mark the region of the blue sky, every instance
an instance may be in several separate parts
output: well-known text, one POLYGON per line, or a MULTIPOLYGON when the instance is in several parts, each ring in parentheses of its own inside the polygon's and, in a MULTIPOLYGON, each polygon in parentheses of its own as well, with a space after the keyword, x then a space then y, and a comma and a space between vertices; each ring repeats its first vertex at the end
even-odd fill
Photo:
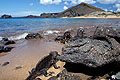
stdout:
POLYGON ((76 5, 82 2, 88 3, 92 5, 103 9, 107 11, 120 11, 120 0, 1 0, 0 3, 0 15, 5 14, 9 14, 13 16, 22 16, 31 15, 29 14, 34 15, 40 15, 42 13, 56 12, 60 12, 63 11, 68 8, 76 5))

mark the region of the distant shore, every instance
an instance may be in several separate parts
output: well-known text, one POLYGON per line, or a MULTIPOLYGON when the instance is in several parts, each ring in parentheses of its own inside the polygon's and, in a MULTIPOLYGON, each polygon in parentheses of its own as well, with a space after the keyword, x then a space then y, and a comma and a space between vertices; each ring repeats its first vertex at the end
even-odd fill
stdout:
POLYGON ((82 16, 78 17, 60 17, 63 18, 94 18, 98 19, 96 18, 103 19, 120 19, 120 16, 109 16, 105 17, 103 16, 99 17, 93 16, 82 16))

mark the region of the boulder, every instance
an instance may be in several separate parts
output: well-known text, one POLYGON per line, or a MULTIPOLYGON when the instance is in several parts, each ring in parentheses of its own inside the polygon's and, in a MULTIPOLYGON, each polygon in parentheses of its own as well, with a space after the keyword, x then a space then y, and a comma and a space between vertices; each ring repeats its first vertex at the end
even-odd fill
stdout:
POLYGON ((95 39, 105 39, 106 37, 107 36, 111 38, 112 38, 116 39, 120 44, 120 29, 119 29, 112 27, 108 27, 98 26, 95 31, 93 37, 95 39))
POLYGON ((8 39, 8 38, 4 38, 0 41, 4 44, 3 45, 15 44, 15 41, 11 40, 8 39))
POLYGON ((114 38, 110 38, 110 39, 106 41, 98 40, 89 38, 85 37, 87 38, 80 38, 70 42, 66 44, 65 45, 62 50, 62 54, 56 58, 58 58, 58 59, 64 62, 66 62, 65 66, 64 66, 68 71, 73 72, 79 72, 77 73, 81 72, 84 73, 88 75, 96 76, 103 75, 112 71, 115 71, 120 70, 119 68, 120 66, 120 54, 119 56, 120 52, 120 49, 119 44, 114 38), (114 46, 117 44, 119 46, 114 46), (108 41, 110 42, 107 42, 108 41), (72 67, 69 67, 70 66, 72 67))
POLYGON ((58 74, 56 75, 58 76, 54 76, 48 79, 49 80, 82 80, 80 76, 71 74, 72 73, 67 72, 67 70, 65 68, 63 71, 58 74))
POLYGON ((63 35, 64 36, 59 36, 55 38, 55 41, 59 41, 64 44, 67 42, 71 41, 72 39, 72 37, 70 31, 66 31, 63 35))
POLYGON ((0 53, 4 52, 8 52, 12 50, 14 47, 8 47, 0 46, 0 53))
POLYGON ((24 38, 28 40, 29 39, 39 39, 44 38, 38 33, 31 33, 29 34, 24 38))

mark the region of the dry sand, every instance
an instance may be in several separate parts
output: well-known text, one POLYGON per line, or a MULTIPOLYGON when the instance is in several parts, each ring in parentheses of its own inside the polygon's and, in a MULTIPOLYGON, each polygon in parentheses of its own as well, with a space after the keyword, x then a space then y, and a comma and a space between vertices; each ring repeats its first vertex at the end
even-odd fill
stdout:
MULTIPOLYGON (((62 45, 59 44, 54 42, 48 42, 41 40, 33 40, 27 41, 25 40, 17 43, 17 47, 12 50, 12 51, 8 53, 8 55, 0 57, 0 80, 25 80, 25 78, 29 75, 28 72, 29 71, 34 67, 35 67, 35 66, 40 59, 45 56, 51 51, 55 51, 53 50, 60 52, 61 52, 62 45), (2 66, 2 65, 5 61, 6 63, 7 61, 11 63, 5 66, 2 66), (16 67, 18 67, 21 66, 22 68, 16 70, 16 67)), ((57 72, 61 71, 59 70, 57 71, 55 72, 57 72)), ((59 63, 60 65, 63 63, 59 63)), ((45 77, 41 77, 43 78, 45 77)), ((46 79, 42 79, 44 80, 46 79)))
POLYGON ((99 17, 93 16, 82 16, 78 17, 61 17, 64 18, 99 18, 103 19, 101 18, 106 19, 120 19, 120 16, 106 16, 108 17, 103 16, 99 17))

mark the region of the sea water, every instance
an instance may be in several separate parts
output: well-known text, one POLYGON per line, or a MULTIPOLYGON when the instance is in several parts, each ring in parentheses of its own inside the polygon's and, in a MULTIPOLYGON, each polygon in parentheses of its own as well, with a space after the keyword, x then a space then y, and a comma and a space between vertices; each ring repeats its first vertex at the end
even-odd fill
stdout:
MULTIPOLYGON (((67 27, 67 28, 71 27, 92 26, 105 26, 120 27, 120 19, 91 19, 93 18, 89 19, 85 19, 73 18, 74 19, 70 18, 26 18, 22 19, 0 19, 0 39, 2 39, 4 37, 10 36, 9 39, 11 39, 15 40, 23 38, 30 32, 37 32, 43 30, 48 30, 48 34, 49 33, 54 33, 50 31, 49 30, 50 29, 59 28, 63 28, 67 27), (16 36, 11 36, 13 35, 18 35, 16 36)), ((58 31, 53 31, 56 32, 58 31)))

